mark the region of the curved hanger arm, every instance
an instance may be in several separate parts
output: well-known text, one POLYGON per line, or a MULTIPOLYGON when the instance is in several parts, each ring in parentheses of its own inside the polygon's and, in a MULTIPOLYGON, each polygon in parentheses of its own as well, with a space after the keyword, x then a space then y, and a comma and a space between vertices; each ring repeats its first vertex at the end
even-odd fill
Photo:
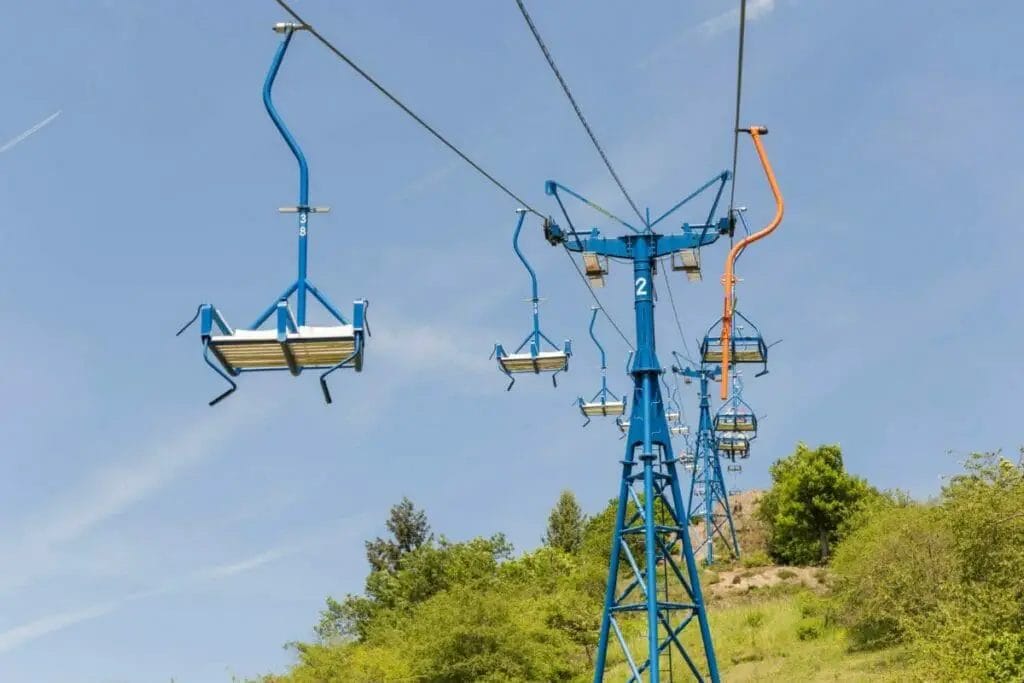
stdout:
POLYGON ((278 47, 263 86, 263 101, 267 112, 298 162, 299 168, 299 208, 308 207, 308 167, 305 156, 294 137, 284 123, 277 111, 272 100, 272 88, 284 57, 295 31, 304 27, 293 24, 278 24, 274 29, 285 34, 278 47))
POLYGON ((784 213, 784 201, 778 186, 774 173, 763 146, 760 137, 768 133, 768 128, 760 126, 741 130, 750 134, 776 203, 776 213, 770 222, 759 231, 745 237, 734 244, 727 257, 723 278, 724 292, 724 301, 722 323, 722 367, 721 400, 728 399, 729 384, 728 379, 731 351, 731 337, 734 307, 734 286, 736 281, 734 272, 736 257, 749 245, 767 236, 776 230, 781 223, 784 213))
POLYGON ((595 306, 596 307, 592 307, 592 316, 589 327, 589 333, 600 353, 602 374, 606 371, 607 367, 606 362, 606 354, 604 349, 595 335, 594 328, 599 308, 595 306))

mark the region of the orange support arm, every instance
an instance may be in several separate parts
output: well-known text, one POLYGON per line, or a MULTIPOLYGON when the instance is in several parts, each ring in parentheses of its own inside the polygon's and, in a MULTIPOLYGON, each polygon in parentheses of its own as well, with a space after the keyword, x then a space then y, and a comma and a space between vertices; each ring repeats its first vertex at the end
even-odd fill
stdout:
POLYGON ((721 400, 728 399, 729 385, 728 378, 731 359, 731 338, 734 308, 735 262, 741 252, 748 246, 772 233, 781 223, 784 212, 784 202, 773 171, 760 138, 768 133, 768 128, 761 126, 740 130, 750 135, 767 178, 776 203, 776 212, 771 222, 759 231, 747 236, 734 244, 728 255, 722 280, 725 292, 722 322, 722 347, 721 400))

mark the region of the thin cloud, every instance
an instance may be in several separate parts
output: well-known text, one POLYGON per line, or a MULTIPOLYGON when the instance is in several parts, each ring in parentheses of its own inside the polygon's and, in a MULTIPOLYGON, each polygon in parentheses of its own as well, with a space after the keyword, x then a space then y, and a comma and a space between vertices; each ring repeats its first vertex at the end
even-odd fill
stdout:
POLYGON ((38 580, 60 567, 62 548, 79 540, 95 528, 158 493, 188 471, 221 452, 234 435, 265 413, 266 406, 240 403, 222 410, 212 411, 186 428, 171 434, 159 433, 152 435, 149 446, 141 446, 137 457, 95 471, 71 494, 53 504, 38 523, 22 525, 26 532, 22 538, 6 539, 0 547, 0 556, 19 557, 21 561, 0 567, 0 593, 38 580))
POLYGON ((238 408, 210 414, 173 438, 160 435, 140 458, 135 458, 130 462, 106 468, 97 472, 75 497, 63 503, 47 522, 32 535, 45 546, 68 542, 80 537, 99 524, 118 515, 162 489, 192 467, 211 457, 221 449, 240 428, 252 421, 252 413, 238 408))
POLYGON ((201 574, 202 578, 212 580, 233 577, 253 570, 297 552, 299 548, 291 547, 271 550, 237 562, 215 566, 206 570, 201 574))
MULTIPOLYGON (((698 28, 707 35, 715 35, 730 29, 738 29, 740 9, 737 7, 709 19, 701 23, 698 28)), ((776 0, 750 0, 747 6, 746 15, 746 21, 751 22, 756 21, 770 14, 776 7, 776 0)))
POLYGON ((98 618, 110 613, 119 607, 121 603, 115 602, 108 602, 84 609, 64 612, 36 619, 16 627, 0 632, 0 652, 6 652, 17 648, 28 642, 65 629, 80 623, 98 618))
POLYGON ((193 585, 230 578, 249 572, 298 551, 298 546, 270 550, 234 563, 213 566, 201 569, 181 579, 173 580, 155 588, 132 593, 117 599, 97 604, 83 609, 66 611, 42 617, 0 632, 0 653, 14 650, 32 641, 66 629, 76 625, 106 616, 133 602, 169 593, 193 585))
MULTIPOLYGON (((686 54, 680 49, 691 40, 694 33, 702 34, 706 38, 714 37, 730 30, 737 30, 739 26, 739 8, 735 8, 717 15, 695 25, 690 25, 666 43, 658 47, 638 62, 637 69, 647 69, 656 64, 679 54, 686 54)), ((747 7, 746 19, 749 23, 765 18, 775 10, 778 5, 777 0, 749 0, 747 7)))
POLYGON ((54 113, 7 142, 2 146, 0 146, 0 154, 1 154, 16 146, 42 129, 61 115, 62 110, 59 110, 54 113))

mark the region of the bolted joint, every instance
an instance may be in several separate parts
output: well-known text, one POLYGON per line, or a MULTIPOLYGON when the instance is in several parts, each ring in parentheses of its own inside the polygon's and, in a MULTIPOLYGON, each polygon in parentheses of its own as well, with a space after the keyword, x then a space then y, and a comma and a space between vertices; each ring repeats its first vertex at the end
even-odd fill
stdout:
POLYGON ((558 246, 564 242, 564 231, 550 218, 545 218, 543 223, 544 237, 552 246, 558 246))

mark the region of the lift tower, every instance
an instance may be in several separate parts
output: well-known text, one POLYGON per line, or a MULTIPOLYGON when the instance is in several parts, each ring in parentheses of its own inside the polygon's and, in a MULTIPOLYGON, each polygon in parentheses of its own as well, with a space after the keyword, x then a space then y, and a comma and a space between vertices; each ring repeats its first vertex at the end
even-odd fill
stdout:
POLYGON ((633 398, 625 449, 594 678, 596 683, 603 680, 610 632, 616 637, 632 672, 631 681, 660 681, 660 657, 677 651, 696 680, 719 681, 719 674, 693 551, 688 534, 687 508, 683 499, 659 379, 664 371, 656 355, 653 278, 659 260, 684 252, 693 255, 696 249, 711 244, 732 229, 728 217, 711 223, 729 173, 723 172, 653 222, 648 212, 642 228, 635 228, 557 182, 547 181, 545 191, 558 201, 569 228, 565 230, 550 220, 545 221, 545 235, 549 242, 588 257, 632 262, 636 334, 636 349, 630 372, 634 382, 633 398), (697 225, 682 224, 681 231, 671 235, 655 233, 654 226, 691 199, 717 183, 718 192, 706 223, 697 225), (630 230, 620 237, 603 237, 596 228, 586 233, 576 232, 559 193, 570 195, 630 230), (647 651, 633 655, 618 622, 622 614, 646 613, 647 651), (700 665, 684 646, 679 634, 694 621, 699 628, 705 662, 700 665), (658 566, 665 570, 664 585, 658 586, 658 566), (619 575, 623 557, 629 567, 619 575))
POLYGON ((673 371, 684 377, 684 381, 698 380, 700 389, 700 412, 694 457, 692 478, 687 510, 689 519, 700 518, 704 521, 704 537, 694 549, 695 556, 704 550, 706 563, 710 566, 715 561, 714 550, 714 539, 720 537, 735 559, 740 557, 740 549, 732 516, 717 446, 718 442, 710 410, 709 382, 721 380, 720 367, 694 369, 690 367, 673 366, 673 371))

